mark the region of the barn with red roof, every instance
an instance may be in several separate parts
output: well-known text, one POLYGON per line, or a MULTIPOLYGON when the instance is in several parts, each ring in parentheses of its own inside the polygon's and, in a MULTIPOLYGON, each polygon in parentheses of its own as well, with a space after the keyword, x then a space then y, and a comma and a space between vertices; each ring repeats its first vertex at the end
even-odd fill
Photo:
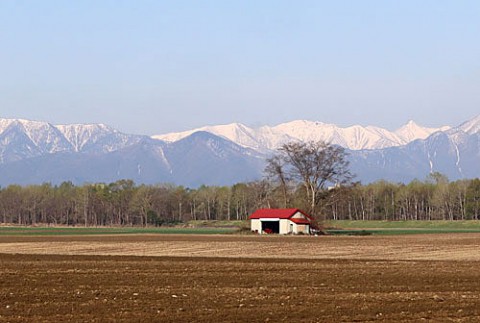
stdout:
POLYGON ((290 209, 260 209, 254 212, 249 218, 251 222, 251 231, 263 234, 273 233, 282 234, 310 234, 310 230, 312 225, 313 219, 306 213, 299 209, 292 208, 290 209))

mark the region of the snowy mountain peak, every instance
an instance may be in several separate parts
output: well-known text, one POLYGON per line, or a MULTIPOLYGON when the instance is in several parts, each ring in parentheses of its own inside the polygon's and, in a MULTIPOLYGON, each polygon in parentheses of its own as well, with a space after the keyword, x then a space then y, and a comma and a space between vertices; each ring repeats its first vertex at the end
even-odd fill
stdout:
POLYGON ((412 120, 409 120, 406 124, 395 131, 394 134, 398 136, 405 144, 417 139, 425 139, 435 132, 448 130, 450 127, 447 126, 438 128, 432 128, 422 127, 412 120))
POLYGON ((208 126, 188 131, 155 136, 152 138, 163 140, 169 142, 175 142, 198 131, 206 131, 230 140, 244 147, 265 151, 273 150, 290 141, 317 141, 322 140, 333 144, 337 144, 353 150, 383 148, 401 145, 406 142, 395 134, 385 129, 371 126, 365 127, 359 125, 355 125, 344 128, 334 125, 317 121, 299 120, 294 121, 283 123, 272 127, 268 126, 264 126, 257 128, 250 128, 242 124, 234 123, 226 125, 212 126, 208 126))
POLYGON ((339 145, 352 150, 377 149, 404 145, 416 139, 424 139, 438 131, 445 131, 451 127, 432 128, 422 127, 412 120, 394 132, 379 127, 355 125, 347 127, 340 127, 334 124, 330 124, 317 121, 301 120, 295 120, 274 126, 264 126, 257 128, 251 128, 239 123, 233 123, 225 125, 207 126, 188 131, 153 136, 153 138, 171 142, 177 141, 198 131, 205 131, 230 140, 242 146, 266 152, 267 151, 276 149, 286 142, 293 141, 316 141, 320 140, 339 145))
POLYGON ((23 119, 8 119, 2 118, 4 119, 0 119, 0 133, 2 133, 8 128, 14 126, 20 126, 27 130, 31 130, 44 128, 45 129, 51 127, 50 123, 36 121, 32 121, 23 119))
POLYGON ((211 126, 207 126, 183 132, 152 136, 152 138, 169 142, 175 142, 197 132, 208 132, 215 135, 229 140, 243 147, 261 150, 265 150, 274 149, 279 146, 279 142, 284 140, 289 141, 293 138, 286 138, 282 133, 278 133, 270 127, 266 126, 255 129, 250 128, 240 123, 231 123, 231 124, 211 126))
POLYGON ((60 125, 56 126, 72 146, 75 152, 86 151, 94 151, 111 152, 125 147, 140 141, 143 136, 130 135, 124 134, 109 126, 104 124, 70 124, 68 125, 60 125))
POLYGON ((39 153, 54 153, 64 151, 69 149, 69 145, 63 136, 55 126, 47 122, 24 120, 26 119, 0 119, 0 134, 2 134, 9 130, 15 129, 17 134, 26 136, 36 148, 35 150, 39 153))
POLYGON ((102 124, 70 124, 68 125, 56 125, 59 130, 65 137, 72 146, 75 152, 81 151, 88 143, 92 142, 96 142, 99 138, 116 131, 102 124))
POLYGON ((20 158, 29 158, 39 156, 45 154, 50 154, 64 152, 79 152, 100 153, 111 152, 129 146, 138 142, 143 138, 149 137, 123 134, 116 130, 104 124, 85 124, 53 125, 47 122, 21 119, 0 119, 0 161, 16 160, 20 158))
POLYGON ((462 124, 458 127, 459 129, 469 134, 473 134, 478 133, 480 132, 480 115, 479 115, 462 124))

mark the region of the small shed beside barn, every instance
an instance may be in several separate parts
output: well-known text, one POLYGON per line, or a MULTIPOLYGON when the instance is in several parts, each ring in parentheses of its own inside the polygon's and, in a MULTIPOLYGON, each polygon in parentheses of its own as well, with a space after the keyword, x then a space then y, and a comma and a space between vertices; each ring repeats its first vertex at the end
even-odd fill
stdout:
POLYGON ((313 218, 299 209, 292 208, 290 209, 260 209, 254 212, 249 218, 251 222, 251 230, 260 234, 276 233, 279 234, 310 234, 313 218))

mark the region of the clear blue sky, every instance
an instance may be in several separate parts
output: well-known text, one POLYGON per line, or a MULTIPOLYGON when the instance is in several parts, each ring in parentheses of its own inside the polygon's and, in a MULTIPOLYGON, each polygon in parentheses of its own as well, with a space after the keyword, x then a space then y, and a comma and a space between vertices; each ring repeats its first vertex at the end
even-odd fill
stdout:
POLYGON ((428 126, 455 125, 480 113, 480 1, 443 0, 311 1, 295 0, 181 1, 102 0, 56 1, 0 1, 0 117, 25 118, 60 123, 79 123, 102 122, 131 133, 154 134, 183 130, 204 125, 240 122, 252 126, 304 119, 336 123, 343 126, 354 124, 372 124, 394 129, 411 119, 428 126))

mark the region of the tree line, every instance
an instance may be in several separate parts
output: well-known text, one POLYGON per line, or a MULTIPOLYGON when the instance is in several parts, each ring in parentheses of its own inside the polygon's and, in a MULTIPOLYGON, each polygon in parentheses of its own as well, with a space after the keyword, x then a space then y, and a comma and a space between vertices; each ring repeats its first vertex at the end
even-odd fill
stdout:
POLYGON ((47 224, 81 226, 107 226, 111 225, 134 226, 160 225, 195 220, 244 220, 257 207, 265 206, 266 189, 263 182, 241 183, 228 187, 204 186, 194 189, 169 184, 155 185, 136 185, 130 180, 120 180, 109 184, 104 183, 86 184, 77 187, 70 182, 65 182, 60 185, 43 184, 26 186, 12 185, 0 189, 0 222, 23 225, 47 224))
MULTIPOLYGON (((236 184, 232 186, 204 186, 194 189, 171 185, 135 185, 131 180, 122 180, 107 184, 88 184, 76 186, 68 182, 57 185, 45 184, 41 185, 21 186, 13 185, 0 189, 0 219, 2 223, 25 225, 46 224, 80 226, 156 226, 195 220, 244 220, 258 208, 275 208, 289 207, 309 209, 311 201, 305 193, 305 186, 299 185, 288 189, 274 182, 266 180, 236 184)), ((393 183, 381 181, 366 185, 356 184, 348 186, 331 187, 322 192, 316 216, 319 221, 328 220, 480 220, 480 179, 463 180, 451 182, 439 174, 435 174, 425 181, 415 180, 408 184, 393 183)))
POLYGON ((326 203, 324 213, 326 219, 339 220, 389 220, 393 221, 400 220, 480 220, 480 178, 450 182, 442 174, 434 173, 425 181, 415 180, 406 185, 380 181, 367 185, 354 185, 348 188, 338 189, 326 203))

